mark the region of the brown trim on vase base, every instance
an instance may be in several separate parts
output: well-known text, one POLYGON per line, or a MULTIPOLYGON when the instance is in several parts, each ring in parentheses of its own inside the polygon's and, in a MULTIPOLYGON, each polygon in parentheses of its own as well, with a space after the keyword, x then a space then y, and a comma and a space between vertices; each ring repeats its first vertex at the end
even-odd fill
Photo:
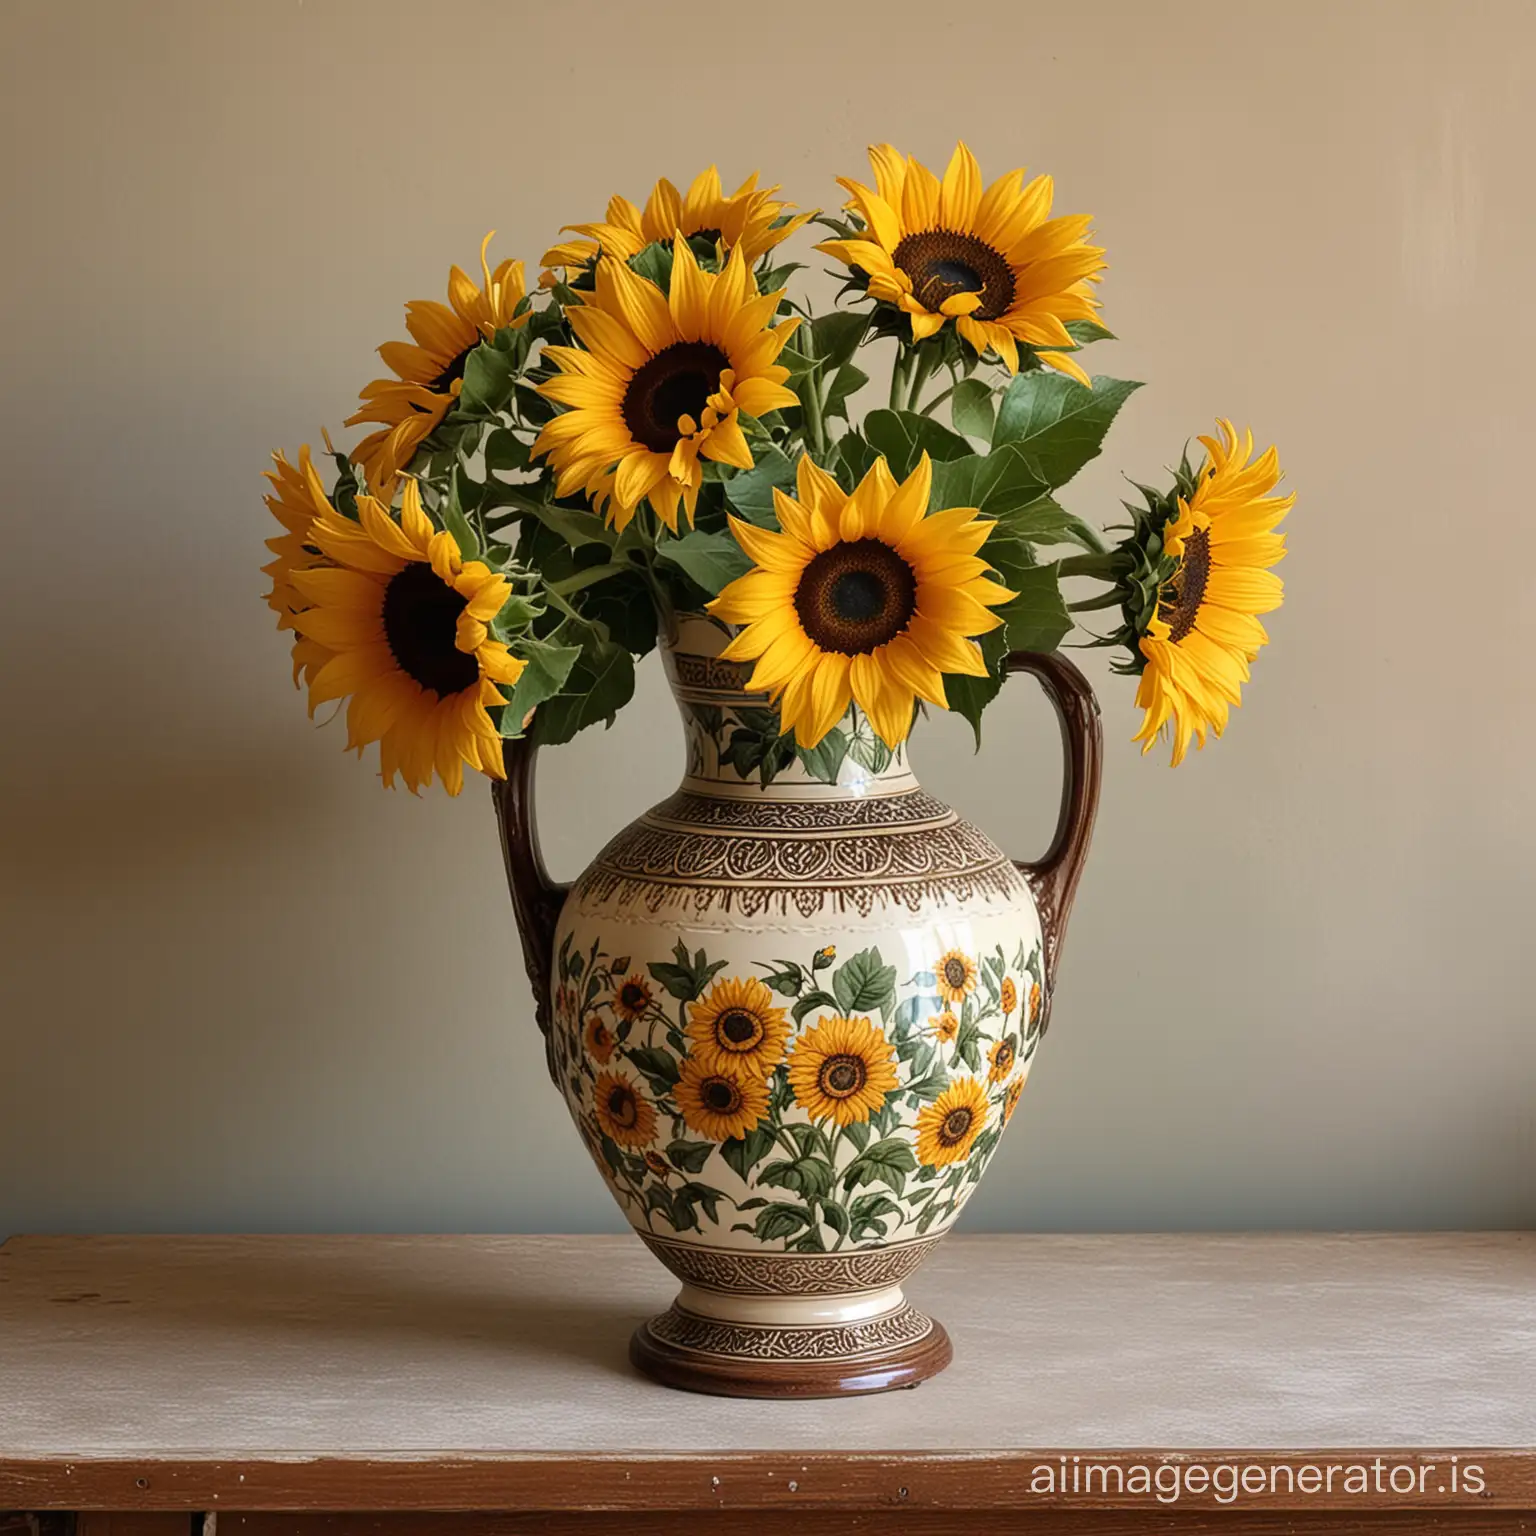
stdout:
POLYGON ((840 1325, 780 1326, 726 1322, 699 1316, 676 1305, 641 1325, 631 1338, 630 1360, 641 1372, 666 1386, 712 1395, 766 1399, 818 1398, 868 1394, 912 1387, 947 1368, 954 1352, 944 1327, 906 1304, 881 1317, 840 1325))

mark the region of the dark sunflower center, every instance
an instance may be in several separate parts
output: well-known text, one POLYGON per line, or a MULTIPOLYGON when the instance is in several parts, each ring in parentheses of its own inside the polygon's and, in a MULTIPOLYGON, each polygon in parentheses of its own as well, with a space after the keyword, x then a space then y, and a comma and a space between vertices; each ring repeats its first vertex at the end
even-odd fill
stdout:
POLYGON ((793 600, 805 633, 820 649, 852 655, 872 651, 902 633, 916 609, 916 578, 913 569, 898 552, 880 540, 869 538, 835 546, 815 556, 804 569, 793 600))
POLYGON ((737 1046, 753 1044, 763 1033, 760 1021, 749 1011, 737 1009, 723 1014, 717 1022, 717 1031, 724 1041, 737 1046))
POLYGON ((633 983, 626 983, 620 988, 619 999, 622 1005, 629 1011, 638 1011, 643 1008, 646 1001, 646 997, 643 987, 633 983))
POLYGON ((725 1114, 733 1112, 740 1107, 740 1096, 736 1087, 725 1078, 707 1078, 701 1087, 700 1096, 702 1101, 708 1108, 717 1113, 725 1114))
POLYGON ((696 428, 710 396, 718 390, 721 372, 731 366, 729 358, 717 347, 705 342, 683 342, 672 345, 651 358, 635 372, 625 392, 621 411, 632 438, 654 452, 670 453, 680 438, 679 417, 690 416, 696 428))
POLYGON ((969 1132, 974 1119, 974 1113, 969 1107, 961 1107, 953 1110, 946 1116, 940 1128, 939 1139, 945 1146, 954 1146, 961 1142, 969 1132))
POLYGON ((1013 1048, 1005 1042, 999 1049, 995 1058, 995 1065, 999 1071, 1006 1071, 1012 1064, 1015 1054, 1013 1048))
POLYGON ((1178 569, 1161 590, 1158 616, 1170 625, 1170 641, 1179 642, 1193 630, 1208 584, 1211 565, 1209 530, 1199 529, 1185 537, 1182 559, 1178 569))
POLYGON ((828 1058, 822 1065, 818 1073, 818 1085, 827 1096, 838 1098, 847 1098, 860 1091, 864 1086, 867 1079, 867 1065, 860 1057, 850 1054, 840 1054, 828 1058))
POLYGON ((979 294, 981 302, 973 314, 979 319, 994 320, 1007 311, 1015 294, 1014 275, 1003 255, 973 235, 943 230, 935 230, 909 234, 898 245, 894 254, 895 264, 912 279, 914 295, 929 311, 937 312, 945 300, 963 292, 979 294))
POLYGON ((440 394, 450 394, 453 383, 463 380, 469 355, 479 343, 477 341, 454 357, 442 371, 425 386, 431 391, 440 394))
POLYGON ((457 649, 455 642, 457 620, 466 607, 466 599, 444 583, 427 563, 412 561, 386 584, 382 614, 386 642, 399 668, 423 688, 444 697, 464 691, 479 679, 479 666, 475 657, 457 649))
POLYGON ((956 959, 949 959, 944 963, 943 974, 945 982, 953 989, 963 988, 967 980, 967 969, 963 961, 956 959))
POLYGON ((615 1087, 608 1096, 607 1103, 609 1114, 614 1123, 624 1128, 634 1126, 638 1116, 638 1108, 636 1099, 633 1092, 623 1087, 615 1087))

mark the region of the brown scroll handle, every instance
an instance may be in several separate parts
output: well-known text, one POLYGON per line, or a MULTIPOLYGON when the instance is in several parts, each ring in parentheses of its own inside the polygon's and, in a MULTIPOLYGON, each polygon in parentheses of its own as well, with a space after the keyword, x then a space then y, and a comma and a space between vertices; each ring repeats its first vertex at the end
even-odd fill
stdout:
POLYGON ((537 748, 529 737, 504 742, 505 781, 492 781, 492 795, 498 822, 507 877, 527 974, 534 993, 537 1025, 545 1038, 547 1060, 552 1079, 556 1077, 552 1032, 550 988, 556 927, 569 887, 550 878, 541 854, 535 819, 534 773, 537 748))
POLYGON ((1043 934, 1044 1012, 1039 1025, 1042 1035, 1047 1025, 1063 939, 1077 885, 1089 850, 1099 800, 1102 768, 1102 730, 1097 699, 1082 672, 1059 653, 1010 652, 1005 661, 1005 673, 1026 672, 1037 678, 1051 702, 1059 720, 1066 761, 1061 806, 1055 833, 1045 854, 1038 861, 1014 861, 1034 892, 1043 934))

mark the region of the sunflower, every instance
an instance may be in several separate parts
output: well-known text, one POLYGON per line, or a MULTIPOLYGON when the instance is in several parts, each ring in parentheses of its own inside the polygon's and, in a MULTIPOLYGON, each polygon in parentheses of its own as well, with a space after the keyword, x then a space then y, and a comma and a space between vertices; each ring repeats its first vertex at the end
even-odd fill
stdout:
POLYGON ((1022 171, 1012 171, 983 190, 980 167, 963 142, 956 149, 941 183, 926 167, 887 144, 870 148, 876 188, 839 178, 865 227, 859 238, 828 240, 816 248, 867 274, 870 294, 909 315, 914 342, 936 334, 949 318, 979 356, 992 349, 1012 373, 1018 370, 1018 343, 1033 348, 1040 361, 1088 385, 1087 374, 1057 348, 1074 349, 1077 345, 1063 322, 1095 320, 1098 307, 1092 288, 1104 266, 1102 248, 1085 243, 1092 216, 1050 217, 1053 179, 1040 175, 1025 185, 1022 171))
POLYGON ((1002 983, 1000 991, 1000 1006, 1005 1019, 1018 1007, 1018 995, 1016 983, 1012 977, 1005 977, 1002 983))
POLYGON ((315 520, 330 510, 330 503, 312 460, 307 444, 300 449, 298 466, 290 464, 281 452, 273 454, 274 469, 264 474, 273 489, 263 499, 285 532, 265 543, 275 558, 261 569, 272 581, 265 601, 277 616, 278 630, 295 632, 292 653, 294 682, 310 682, 332 654, 325 646, 296 632, 295 616, 311 605, 294 587, 294 573, 329 563, 313 542, 311 527, 315 520))
POLYGON ((790 1026, 783 1010, 774 1006, 768 986, 753 977, 717 981, 702 1000, 689 1005, 687 1031, 692 1053, 705 1068, 743 1071, 764 1077, 781 1059, 790 1026))
POLYGON ((953 1079, 934 1101, 919 1112, 916 1123, 917 1138, 916 1153, 920 1164, 939 1168, 963 1161, 967 1157, 976 1138, 986 1124, 988 1107, 985 1089, 975 1077, 965 1076, 953 1079))
POLYGON ((599 1074, 594 1085, 594 1108, 598 1123, 604 1133, 620 1146, 631 1148, 643 1147, 653 1139, 656 1127, 655 1110, 640 1092, 636 1084, 622 1073, 605 1071, 599 1074))
POLYGON ((653 1150, 647 1150, 643 1155, 648 1170, 655 1176, 665 1181, 669 1179, 673 1171, 671 1166, 661 1154, 653 1150))
POLYGON ((959 1028, 959 1021, 952 1012, 947 1010, 940 1014, 930 1017, 929 1023, 938 1041, 944 1044, 953 1041, 957 1036, 959 1028))
POLYGON ((617 1044, 616 1038, 603 1020, 594 1014, 587 1019, 583 1032, 583 1039, 587 1051, 600 1065, 605 1064, 611 1059, 617 1044))
POLYGON ((798 1037, 788 1059, 788 1077, 798 1103, 813 1120, 831 1118, 840 1127, 868 1120, 898 1085, 895 1053, 884 1032, 863 1017, 830 1016, 798 1037))
POLYGON ((1294 503, 1294 495, 1270 496, 1282 473, 1273 446, 1253 461, 1253 437, 1222 419, 1219 438, 1200 437, 1207 454, 1191 495, 1177 497, 1177 514, 1162 533, 1164 553, 1178 562, 1138 644, 1146 663, 1135 703, 1146 712, 1137 740, 1148 752, 1166 727, 1172 738, 1172 764, 1182 762, 1192 738, 1203 748, 1208 731, 1220 738, 1227 724, 1229 706, 1241 705, 1241 684, 1249 680, 1249 665, 1269 639, 1257 616, 1281 606, 1284 585, 1270 569, 1284 556, 1284 536, 1273 531, 1294 503))
POLYGON ((419 445, 434 431, 460 395, 468 354, 500 329, 524 325, 530 312, 517 313, 524 299, 523 263, 506 259, 492 273, 485 255, 494 231, 486 236, 480 251, 484 284, 478 286, 457 264, 450 268, 447 305, 431 300, 414 300, 406 304, 406 327, 413 340, 386 342, 377 351, 396 378, 372 380, 360 393, 361 406, 345 424, 382 423, 356 446, 351 457, 363 470, 368 482, 380 495, 390 495, 398 473, 409 465, 419 445))
POLYGON ((557 495, 583 491, 622 531, 645 498, 674 533, 678 527, 679 501, 691 520, 702 479, 700 457, 748 470, 754 461, 738 419, 798 404, 798 398, 783 385, 790 373, 775 361, 798 321, 770 327, 782 291, 760 296, 739 248, 719 275, 703 272, 685 242, 677 239, 668 294, 621 262, 600 263, 593 291, 565 314, 585 349, 551 346, 543 354, 561 371, 538 388, 547 398, 570 408, 545 425, 534 445, 534 455, 547 454, 557 473, 557 495))
POLYGON ((560 243, 542 256, 545 267, 581 267, 602 253, 626 262, 650 244, 671 240, 678 232, 685 238, 701 235, 717 237, 728 252, 739 248, 749 266, 811 219, 811 213, 787 217, 788 206, 773 199, 778 187, 759 189, 755 172, 733 194, 724 194, 717 167, 711 166, 694 179, 685 196, 666 178, 658 180, 643 210, 621 196, 610 198, 605 222, 564 226, 580 238, 560 243))
POLYGON ((974 990, 977 982, 977 967, 975 961, 960 949, 951 949, 942 955, 935 966, 934 971, 938 992, 948 1003, 955 1004, 963 1002, 966 996, 974 990))
POLYGON ((1037 1024, 1040 1018, 1043 1004, 1043 995, 1041 986, 1037 981, 1030 986, 1028 1013, 1028 1023, 1031 1028, 1037 1024))
POLYGON ((1027 1072, 1012 1080, 1005 1091, 1002 1106, 1002 1122, 1005 1126, 1011 1119, 1023 1090, 1028 1075, 1027 1072))
POLYGON ((498 685, 515 683, 526 665, 486 628, 510 596, 509 582, 479 561, 465 561, 451 532, 435 531, 423 511, 415 481, 408 481, 399 524, 373 497, 359 496, 356 523, 328 506, 312 526, 313 542, 333 564, 293 572, 295 591, 313 606, 293 616, 298 631, 334 654, 310 679, 310 705, 351 695, 347 713, 349 749, 379 741, 383 782, 391 786, 398 772, 413 793, 437 775, 452 796, 461 792, 465 764, 498 779, 504 777, 501 739, 486 709, 505 702, 498 685))
POLYGON ((774 488, 779 533, 730 517, 732 532, 756 568, 730 583, 708 606, 712 615, 745 627, 721 653, 728 660, 757 660, 748 687, 774 697, 784 726, 804 749, 815 747, 856 700, 886 744, 894 749, 908 736, 917 697, 948 708, 942 673, 986 676, 982 654, 973 639, 1005 622, 988 608, 1015 596, 985 575, 987 563, 977 555, 994 526, 966 507, 927 514, 932 472, 926 453, 905 481, 897 485, 882 456, 850 495, 807 456, 801 456, 797 472, 798 501, 774 488))
POLYGON ((988 1052, 988 1081, 993 1084, 1005 1082, 1017 1063, 1017 1048, 1015 1040, 1010 1036, 996 1042, 988 1052))
POLYGON ((697 1058, 689 1057, 682 1061, 680 1079, 673 1092, 679 1111, 690 1128, 713 1141, 724 1141, 744 1136, 758 1124, 768 1112, 769 1094, 767 1081, 759 1075, 732 1070, 706 1068, 697 1058))
POLYGON ((648 983, 636 972, 619 985, 614 996, 614 1008, 619 1017, 629 1022, 634 1022, 641 1018, 652 1003, 652 994, 648 983))

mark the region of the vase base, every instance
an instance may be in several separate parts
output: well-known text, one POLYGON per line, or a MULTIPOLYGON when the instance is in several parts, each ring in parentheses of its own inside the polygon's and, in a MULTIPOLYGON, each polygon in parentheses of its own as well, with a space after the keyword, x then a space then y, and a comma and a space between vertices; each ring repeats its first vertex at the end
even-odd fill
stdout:
POLYGON ((952 1345, 942 1325, 905 1303, 894 1311, 861 1322, 832 1325, 775 1325, 719 1321, 675 1306, 642 1324, 631 1337, 630 1360, 644 1374, 667 1386, 707 1394, 749 1398, 811 1398, 863 1394, 912 1387, 943 1370, 952 1360, 952 1345))

